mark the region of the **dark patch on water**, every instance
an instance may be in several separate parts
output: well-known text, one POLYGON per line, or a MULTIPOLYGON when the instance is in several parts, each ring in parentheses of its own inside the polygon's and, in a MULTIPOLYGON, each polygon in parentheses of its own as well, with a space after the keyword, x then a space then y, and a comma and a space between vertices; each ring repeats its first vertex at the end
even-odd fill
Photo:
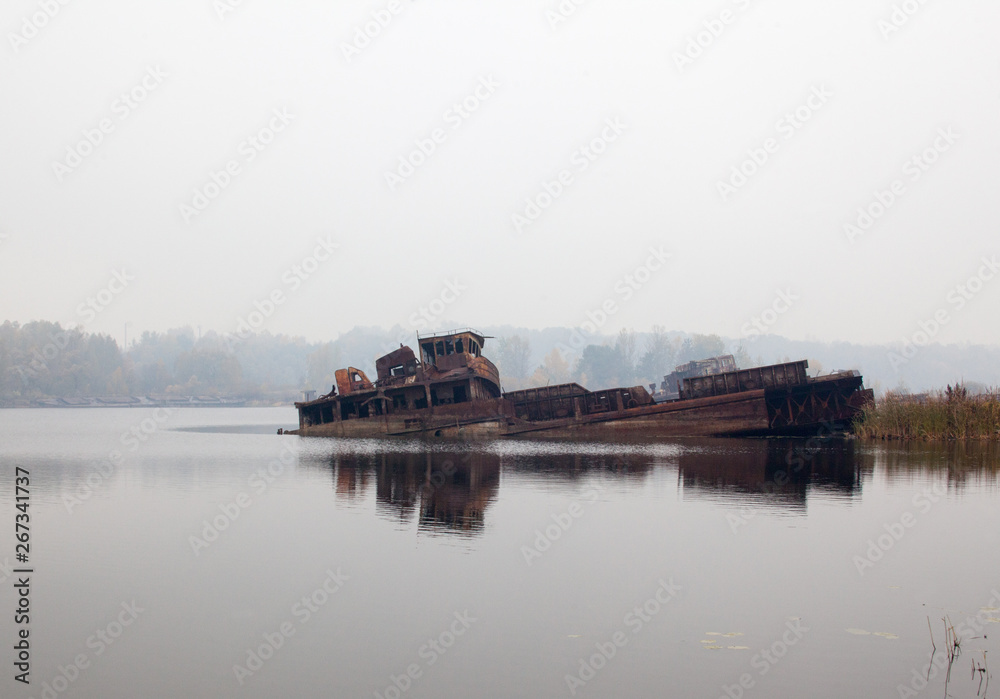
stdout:
POLYGON ((276 434, 279 428, 290 429, 287 425, 277 424, 266 424, 264 425, 217 425, 175 428, 171 431, 182 432, 226 434, 276 434))

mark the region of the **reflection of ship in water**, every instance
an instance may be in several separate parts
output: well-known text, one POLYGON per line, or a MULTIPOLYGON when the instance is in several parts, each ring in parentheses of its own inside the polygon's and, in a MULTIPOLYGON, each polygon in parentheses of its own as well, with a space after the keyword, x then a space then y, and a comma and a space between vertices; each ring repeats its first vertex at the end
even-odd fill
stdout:
POLYGON ((641 481, 650 475, 658 465, 673 465, 673 458, 678 450, 670 449, 669 462, 665 456, 641 451, 629 451, 626 445, 619 445, 617 449, 600 452, 563 453, 548 452, 543 455, 534 454, 508 455, 504 457, 503 466, 505 472, 531 477, 568 482, 580 481, 602 473, 625 481, 641 481))
POLYGON ((678 457, 679 477, 685 497, 724 501, 729 504, 767 506, 794 511, 804 510, 808 494, 822 492, 830 496, 852 498, 860 495, 863 478, 871 474, 874 460, 855 440, 830 439, 824 440, 783 439, 779 440, 705 440, 696 448, 686 450, 678 457))
POLYGON ((500 480, 500 458, 495 455, 469 453, 451 462, 438 465, 427 464, 421 496, 420 525, 423 529, 443 528, 451 530, 482 531, 486 507, 496 498, 500 480))
POLYGON ((411 451, 365 452, 337 449, 332 456, 323 458, 322 467, 330 470, 337 499, 343 505, 372 505, 379 516, 408 526, 416 522, 419 531, 472 536, 485 530, 485 512, 499 496, 501 469, 507 475, 507 487, 572 488, 595 479, 639 492, 654 483, 675 484, 681 499, 714 502, 725 506, 788 514, 805 514, 809 499, 847 502, 861 497, 863 484, 870 482, 878 468, 890 481, 925 480, 934 474, 947 473, 949 487, 1000 483, 1000 449, 994 445, 910 445, 872 448, 852 439, 807 439, 699 439, 670 444, 582 445, 574 450, 563 445, 556 449, 549 443, 506 443, 501 448, 466 451, 416 449, 411 451))
POLYGON ((491 502, 496 498, 500 477, 500 459, 499 455, 483 452, 454 453, 446 452, 387 452, 374 455, 340 455, 334 459, 335 485, 338 498, 350 501, 364 496, 373 479, 375 483, 377 512, 405 524, 410 521, 417 512, 419 529, 428 531, 443 530, 455 533, 477 533, 483 529, 485 512, 491 502))

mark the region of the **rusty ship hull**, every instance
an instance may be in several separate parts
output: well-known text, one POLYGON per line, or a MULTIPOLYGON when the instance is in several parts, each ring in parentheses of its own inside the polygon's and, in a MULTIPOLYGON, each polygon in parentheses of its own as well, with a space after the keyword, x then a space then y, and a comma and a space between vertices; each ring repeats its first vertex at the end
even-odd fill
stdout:
POLYGON ((808 377, 806 360, 683 379, 677 399, 658 402, 641 386, 590 391, 575 383, 502 393, 497 368, 480 353, 487 337, 468 329, 420 338, 421 361, 405 346, 377 360, 378 379, 373 383, 357 368, 337 371, 337 386, 330 393, 315 400, 297 403, 300 427, 291 434, 341 438, 422 437, 634 440, 685 437, 794 435, 848 430, 855 415, 873 398, 858 372, 842 372, 822 377, 808 377))

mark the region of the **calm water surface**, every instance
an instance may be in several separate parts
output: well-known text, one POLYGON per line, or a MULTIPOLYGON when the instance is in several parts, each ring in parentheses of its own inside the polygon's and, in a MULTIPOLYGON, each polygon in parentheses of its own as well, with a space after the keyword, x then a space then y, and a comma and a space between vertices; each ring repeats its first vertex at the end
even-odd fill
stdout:
POLYGON ((911 448, 797 440, 701 440, 629 445, 504 442, 476 444, 302 439, 274 434, 297 421, 291 409, 183 409, 173 412, 110 410, 0 411, 0 633, 1 697, 350 697, 387 699, 473 697, 818 697, 983 696, 975 667, 1000 668, 1000 496, 997 447, 911 448), (15 605, 14 471, 18 465, 31 473, 31 686, 14 681, 15 605), (948 679, 943 617, 955 624, 962 646, 948 679))

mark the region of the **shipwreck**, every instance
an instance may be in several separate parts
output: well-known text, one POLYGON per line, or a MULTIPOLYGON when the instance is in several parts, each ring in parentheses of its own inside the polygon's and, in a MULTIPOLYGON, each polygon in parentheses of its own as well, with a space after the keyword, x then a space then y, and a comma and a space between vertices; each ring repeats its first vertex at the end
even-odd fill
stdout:
POLYGON ((488 337, 472 328, 418 336, 419 357, 405 345, 377 359, 375 381, 354 366, 335 371, 336 384, 328 394, 296 404, 300 427, 287 435, 365 438, 391 436, 634 439, 697 436, 762 436, 828 434, 849 430, 853 418, 874 396, 857 371, 842 371, 818 377, 808 377, 806 360, 738 370, 731 361, 704 362, 695 376, 688 364, 667 378, 684 376, 673 389, 652 394, 643 385, 591 391, 575 383, 503 392, 498 368, 481 353, 488 337))

